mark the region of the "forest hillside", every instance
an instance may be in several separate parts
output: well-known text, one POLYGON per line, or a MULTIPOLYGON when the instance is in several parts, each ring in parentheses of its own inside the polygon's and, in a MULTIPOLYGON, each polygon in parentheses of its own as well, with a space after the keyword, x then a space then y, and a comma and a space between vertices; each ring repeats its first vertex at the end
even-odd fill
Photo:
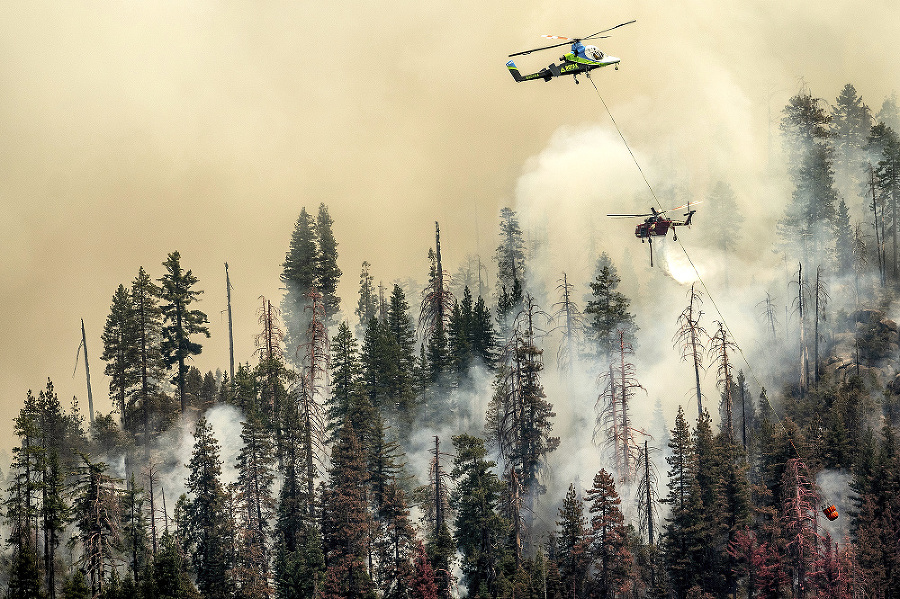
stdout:
POLYGON ((701 199, 665 194, 690 206, 702 199, 695 223, 648 247, 656 264, 615 260, 637 221, 590 247, 590 276, 555 266, 566 253, 526 206, 504 207, 497 216, 499 246, 488 256, 470 255, 460 266, 445 263, 439 221, 422 252, 430 268, 419 281, 380 282, 369 261, 344 273, 333 218, 325 202, 302 208, 285 247, 280 279, 283 297, 259 299, 255 356, 203 373, 191 363, 213 339, 199 299, 204 290, 182 253, 174 249, 114 288, 93 369, 106 374, 111 413, 93 412, 82 399, 65 406, 49 377, 37 391, 23 390, 11 463, 4 464, 2 582, 10 599, 292 598, 507 598, 900 597, 900 453, 900 347, 895 306, 900 283, 900 110, 894 97, 871 109, 848 83, 831 104, 802 88, 779 113, 789 187, 770 203, 777 207, 778 268, 755 269, 735 250, 744 219, 729 181, 715 181, 701 199), (680 240, 694 236, 696 253, 716 258, 697 268, 680 240), (340 281, 358 276, 356 296, 339 297, 340 281))

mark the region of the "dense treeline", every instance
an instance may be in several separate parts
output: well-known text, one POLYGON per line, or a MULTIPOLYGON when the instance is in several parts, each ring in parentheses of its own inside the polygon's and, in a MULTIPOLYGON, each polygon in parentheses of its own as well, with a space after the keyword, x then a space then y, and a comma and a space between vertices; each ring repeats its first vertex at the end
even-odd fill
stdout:
MULTIPOLYGON (((674 334, 675 349, 692 366, 698 417, 693 421, 683 409, 651 439, 632 417, 640 383, 633 359, 641 335, 615 265, 606 252, 600 255, 581 310, 574 285, 562 273, 558 301, 542 308, 516 211, 502 209, 494 295, 482 281, 482 261, 468 258, 453 287, 443 265, 438 225, 425 289, 376 286, 370 263, 363 262, 354 321, 340 312, 338 246, 325 204, 314 217, 303 208, 289 243, 281 278, 286 290, 280 309, 263 299, 256 360, 227 373, 202 373, 188 365, 209 335, 206 315, 196 307, 199 281, 172 251, 157 280, 141 267, 132 283, 116 288, 101 339, 114 413, 83 416, 77 403, 64 410, 50 380, 37 396, 29 391, 14 426, 17 438, 4 497, 6 545, 2 563, 9 598, 366 598, 427 599, 441 597, 900 597, 900 463, 896 430, 900 417, 900 342, 897 324, 884 316, 900 283, 897 240, 900 223, 900 111, 892 98, 874 115, 848 84, 830 109, 804 89, 789 101, 782 122, 792 194, 778 228, 783 253, 798 264, 790 303, 798 313, 794 328, 778 323, 774 300, 765 290, 758 330, 781 386, 771 397, 738 367, 740 350, 724 321, 703 322, 703 294, 692 288, 674 334), (573 424, 589 429, 606 463, 584 488, 572 480, 562 497, 549 497, 548 466, 562 444, 553 401, 545 390, 544 344, 559 339, 557 369, 571 397, 579 368, 598 381, 596 413, 573 424), (831 539, 824 524, 830 476, 850 481, 849 537, 831 539), (217 438, 213 420, 224 407, 239 415, 240 440, 217 438), (171 445, 183 427, 192 432, 190 453, 181 457, 171 445), (716 373, 716 393, 701 393, 700 369, 716 373), (183 495, 172 497, 171 475, 181 467, 183 495), (234 463, 225 464, 222 442, 240 446, 234 463), (409 458, 430 451, 429 468, 415 468, 409 458), (451 432, 430 437, 428 450, 421 447, 422 430, 451 432), (865 215, 867 225, 852 225, 850 213, 865 215)), ((739 222, 734 191, 722 180, 712 188, 707 202, 739 222)), ((708 242, 724 255, 734 250, 734 237, 716 234, 708 242)))

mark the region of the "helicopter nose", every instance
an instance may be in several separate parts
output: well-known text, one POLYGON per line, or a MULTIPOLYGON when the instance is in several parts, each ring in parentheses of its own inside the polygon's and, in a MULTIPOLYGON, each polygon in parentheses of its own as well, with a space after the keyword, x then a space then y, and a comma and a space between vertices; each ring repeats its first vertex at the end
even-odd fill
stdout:
POLYGON ((605 63, 610 65, 619 63, 620 62, 620 58, 612 56, 607 55, 604 60, 605 63))

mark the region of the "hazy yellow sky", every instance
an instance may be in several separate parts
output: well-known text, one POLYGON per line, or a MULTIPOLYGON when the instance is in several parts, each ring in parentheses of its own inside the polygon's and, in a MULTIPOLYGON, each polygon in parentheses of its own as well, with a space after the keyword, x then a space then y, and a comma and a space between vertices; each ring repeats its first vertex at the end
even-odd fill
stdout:
MULTIPOLYGON (((599 217, 642 190, 641 182, 591 84, 564 80, 515 84, 504 66, 508 54, 543 44, 539 34, 584 35, 632 19, 638 20, 597 45, 622 59, 621 70, 597 72, 593 79, 654 184, 662 189, 673 175, 689 192, 704 194, 711 179, 727 178, 738 192, 750 232, 768 243, 767 232, 780 213, 756 184, 767 158, 768 124, 804 82, 813 94, 831 101, 850 82, 876 112, 885 97, 900 88, 900 5, 890 0, 789 1, 642 0, 618 3, 578 0, 562 4, 536 1, 373 2, 106 0, 89 2, 13 0, 0 3, 0 409, 0 435, 12 446, 12 422, 28 389, 39 391, 51 377, 65 406, 74 394, 86 406, 83 367, 72 377, 82 317, 87 327, 96 408, 109 411, 99 338, 115 287, 130 283, 141 266, 158 279, 167 253, 177 249, 197 277, 212 334, 195 363, 202 370, 228 369, 224 262, 229 262, 234 292, 236 359, 251 361, 259 295, 280 301, 280 269, 299 210, 328 204, 339 244, 343 305, 352 320, 360 263, 369 260, 376 280, 425 279, 435 222, 440 220, 445 263, 452 272, 468 252, 491 256, 500 206, 516 207, 527 224, 542 219, 565 234, 569 225, 604 248, 635 241, 629 232, 614 238, 599 217)), ((557 50, 516 58, 522 71, 538 70, 560 55, 557 50)), ((588 251, 579 239, 569 239, 573 257, 588 251)))

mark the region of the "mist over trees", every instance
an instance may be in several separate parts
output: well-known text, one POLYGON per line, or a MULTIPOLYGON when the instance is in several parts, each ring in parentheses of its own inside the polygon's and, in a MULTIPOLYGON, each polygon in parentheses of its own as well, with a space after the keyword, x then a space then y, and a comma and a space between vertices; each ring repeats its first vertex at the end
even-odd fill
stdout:
MULTIPOLYGON (((624 269, 602 247, 590 257, 595 267, 585 282, 561 271, 542 281, 536 242, 528 243, 517 210, 505 206, 496 217, 499 244, 490 260, 469 253, 454 277, 446 267, 439 222, 433 240, 422 240, 420 283, 380 282, 375 264, 361 262, 357 302, 339 297, 338 241, 325 203, 313 214, 302 207, 281 265, 285 293, 279 305, 262 298, 256 356, 231 374, 198 371, 190 362, 210 342, 199 282, 179 252, 112 289, 101 354, 113 412, 85 415, 77 400, 63 407, 50 378, 38 392, 27 391, 13 427, 18 440, 5 473, 0 577, 10 598, 422 599, 454 597, 638 598, 642 597, 900 597, 900 451, 900 327, 887 316, 900 288, 900 109, 892 96, 873 112, 849 83, 831 104, 804 87, 787 102, 780 120, 789 190, 778 201, 778 251, 785 265, 782 298, 765 291, 753 299, 756 351, 733 331, 700 284, 668 300, 682 315, 645 332, 636 322, 654 305, 626 293, 624 269), (645 383, 660 374, 637 359, 643 348, 671 352, 688 364, 688 377, 667 377, 665 398, 647 397, 645 383), (589 453, 603 466, 589 472, 582 458, 589 453), (557 301, 544 298, 557 281, 557 301), (493 292, 481 272, 496 276, 493 292), (668 422, 661 401, 674 407, 668 422)), ((714 218, 745 223, 735 185, 718 179, 704 198, 714 218)), ((726 258, 735 254, 739 235, 718 230, 703 242, 726 258)), ((734 269, 731 279, 751 276, 734 269)))

